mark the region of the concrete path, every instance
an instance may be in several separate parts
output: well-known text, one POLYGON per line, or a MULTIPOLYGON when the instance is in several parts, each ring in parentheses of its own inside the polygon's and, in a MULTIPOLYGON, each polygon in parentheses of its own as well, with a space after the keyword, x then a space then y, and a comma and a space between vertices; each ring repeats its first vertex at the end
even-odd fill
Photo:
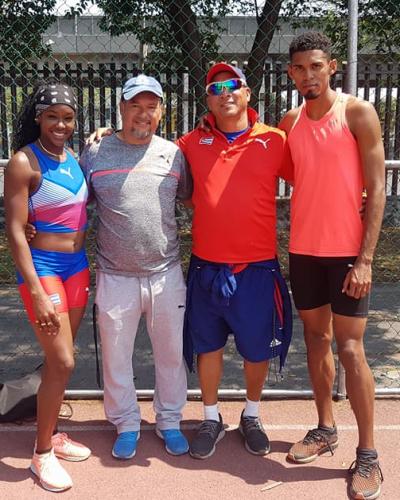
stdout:
MULTIPOLYGON (((400 388, 400 284, 375 285, 371 302, 371 312, 366 335, 366 352, 375 377, 377 387, 400 388)), ((41 359, 40 352, 25 316, 16 288, 0 289, 0 381, 16 378, 34 369, 41 359)), ((301 390, 310 388, 307 373, 306 358, 301 325, 299 319, 295 316, 293 341, 289 353, 283 380, 277 375, 278 368, 273 364, 266 387, 271 388, 301 390)), ((94 346, 91 318, 91 306, 89 306, 79 333, 77 343, 76 368, 69 385, 69 389, 96 389, 94 346)), ((136 349, 133 359, 136 387, 142 389, 152 389, 154 385, 154 371, 150 341, 142 321, 137 338, 136 349)), ((242 368, 242 361, 236 352, 233 342, 229 342, 226 350, 224 378, 220 387, 238 389, 243 387, 242 368)), ((189 376, 189 388, 198 388, 197 376, 193 374, 189 376)))

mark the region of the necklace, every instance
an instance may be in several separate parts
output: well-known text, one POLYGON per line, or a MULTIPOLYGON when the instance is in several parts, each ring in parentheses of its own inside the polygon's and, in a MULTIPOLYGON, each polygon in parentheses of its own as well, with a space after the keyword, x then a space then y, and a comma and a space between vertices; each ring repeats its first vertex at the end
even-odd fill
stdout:
POLYGON ((59 157, 64 153, 58 154, 52 153, 52 152, 45 148, 40 139, 39 137, 38 139, 37 139, 40 146, 46 153, 54 157, 60 158, 59 157))

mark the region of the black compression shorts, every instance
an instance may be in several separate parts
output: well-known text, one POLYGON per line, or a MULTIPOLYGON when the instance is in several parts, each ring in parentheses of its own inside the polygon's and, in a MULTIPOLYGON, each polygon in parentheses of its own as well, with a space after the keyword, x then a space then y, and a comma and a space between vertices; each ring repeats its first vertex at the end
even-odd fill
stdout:
POLYGON ((342 292, 343 283, 347 273, 356 260, 356 256, 342 257, 320 257, 289 253, 290 275, 290 281, 294 302, 298 310, 311 310, 329 304, 331 305, 332 312, 341 315, 355 317, 366 317, 368 313, 370 294, 360 299, 353 298, 342 292))

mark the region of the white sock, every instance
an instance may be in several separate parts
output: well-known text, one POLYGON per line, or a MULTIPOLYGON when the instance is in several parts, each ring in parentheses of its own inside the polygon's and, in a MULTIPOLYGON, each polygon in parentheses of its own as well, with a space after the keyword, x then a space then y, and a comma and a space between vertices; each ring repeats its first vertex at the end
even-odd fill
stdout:
POLYGON ((213 420, 218 422, 219 420, 218 403, 214 405, 205 405, 203 406, 204 410, 204 416, 205 420, 213 420))
POLYGON ((245 416, 254 417, 258 417, 259 415, 259 411, 260 401, 252 401, 246 398, 246 405, 243 414, 245 416))

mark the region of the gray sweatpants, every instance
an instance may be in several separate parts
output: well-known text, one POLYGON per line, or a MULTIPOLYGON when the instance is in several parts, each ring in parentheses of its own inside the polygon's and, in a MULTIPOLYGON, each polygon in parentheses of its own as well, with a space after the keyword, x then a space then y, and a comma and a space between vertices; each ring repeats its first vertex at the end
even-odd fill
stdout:
POLYGON ((187 381, 183 358, 183 322, 185 309, 186 289, 180 264, 164 273, 158 273, 144 278, 126 277, 97 271, 97 281, 96 302, 98 309, 98 320, 102 349, 104 385, 104 406, 107 419, 117 427, 118 433, 139 430, 141 418, 133 378, 132 357, 139 320, 142 314, 146 315, 147 328, 152 344, 155 368, 156 385, 153 406, 156 413, 157 427, 161 430, 178 428, 182 417, 182 409, 186 401, 187 391, 187 381))

